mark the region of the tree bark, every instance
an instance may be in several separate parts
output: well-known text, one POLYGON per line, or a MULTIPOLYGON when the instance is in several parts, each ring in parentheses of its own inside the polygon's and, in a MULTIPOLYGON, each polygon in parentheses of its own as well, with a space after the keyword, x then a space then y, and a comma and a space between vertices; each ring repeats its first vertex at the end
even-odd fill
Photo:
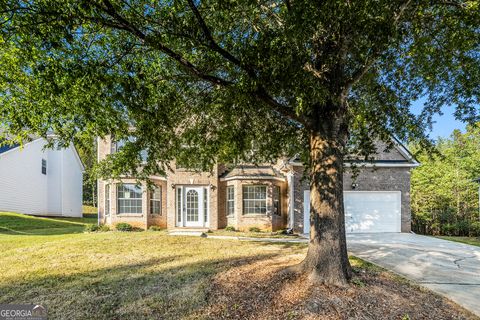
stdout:
POLYGON ((308 273, 311 280, 318 283, 331 284, 339 286, 346 286, 351 276, 351 269, 348 258, 346 242, 343 197, 343 168, 344 138, 340 136, 331 127, 327 130, 320 130, 310 133, 310 238, 307 256, 300 265, 301 271, 308 273))

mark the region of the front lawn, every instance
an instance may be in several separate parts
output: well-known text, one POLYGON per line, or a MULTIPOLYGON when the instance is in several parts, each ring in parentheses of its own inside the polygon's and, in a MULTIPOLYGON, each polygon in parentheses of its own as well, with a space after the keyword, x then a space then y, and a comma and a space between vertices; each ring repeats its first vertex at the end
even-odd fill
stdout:
POLYGON ((11 214, 1 214, 0 226, 9 231, 0 234, 0 303, 36 303, 47 306, 50 319, 297 319, 341 319, 345 318, 364 319, 464 319, 473 317, 459 307, 440 297, 382 269, 351 257, 356 275, 348 288, 335 288, 310 284, 304 276, 293 276, 282 272, 286 267, 300 262, 306 252, 305 244, 265 243, 177 236, 168 236, 165 231, 88 233, 70 232, 75 228, 80 228, 82 223, 76 220, 27 217, 23 220, 11 219, 11 214), (47 232, 48 228, 69 231, 64 234, 47 232))
POLYGON ((476 246, 480 246, 480 238, 478 237, 470 237, 450 236, 437 236, 437 238, 438 238, 451 241, 459 242, 467 244, 476 246))

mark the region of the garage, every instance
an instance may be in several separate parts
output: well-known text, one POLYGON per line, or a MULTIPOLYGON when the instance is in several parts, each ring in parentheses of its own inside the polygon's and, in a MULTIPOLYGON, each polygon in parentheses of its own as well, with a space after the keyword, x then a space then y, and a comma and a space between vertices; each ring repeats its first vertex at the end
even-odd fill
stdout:
MULTIPOLYGON (((364 233, 387 232, 401 232, 401 191, 344 191, 345 218, 346 233, 364 233)), ((304 190, 304 221, 309 222, 310 200, 310 191, 304 190)), ((310 226, 309 223, 304 223, 304 233, 309 233, 310 226)))

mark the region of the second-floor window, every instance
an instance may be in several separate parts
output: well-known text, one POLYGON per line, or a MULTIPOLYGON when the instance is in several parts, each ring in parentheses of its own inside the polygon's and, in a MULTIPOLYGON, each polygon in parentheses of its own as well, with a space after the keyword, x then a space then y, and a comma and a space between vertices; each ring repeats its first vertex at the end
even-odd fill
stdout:
MULTIPOLYGON (((127 139, 122 139, 116 140, 112 139, 111 144, 111 154, 113 154, 119 151, 125 146, 127 142, 135 142, 135 137, 131 136, 127 139)), ((140 153, 140 155, 142 159, 142 161, 146 162, 147 160, 148 155, 147 150, 141 150, 140 153)))

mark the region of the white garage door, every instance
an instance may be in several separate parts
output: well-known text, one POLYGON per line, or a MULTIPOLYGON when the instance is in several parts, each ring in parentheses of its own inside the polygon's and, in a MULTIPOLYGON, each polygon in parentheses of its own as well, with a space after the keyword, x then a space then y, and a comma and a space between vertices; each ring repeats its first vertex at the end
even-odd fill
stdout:
MULTIPOLYGON (((345 191, 344 195, 346 233, 377 232, 401 232, 401 191, 345 191)), ((310 208, 309 201, 310 200, 309 191, 305 191, 304 196, 304 222, 304 232, 308 233, 310 228, 309 223, 309 212, 310 208)))

